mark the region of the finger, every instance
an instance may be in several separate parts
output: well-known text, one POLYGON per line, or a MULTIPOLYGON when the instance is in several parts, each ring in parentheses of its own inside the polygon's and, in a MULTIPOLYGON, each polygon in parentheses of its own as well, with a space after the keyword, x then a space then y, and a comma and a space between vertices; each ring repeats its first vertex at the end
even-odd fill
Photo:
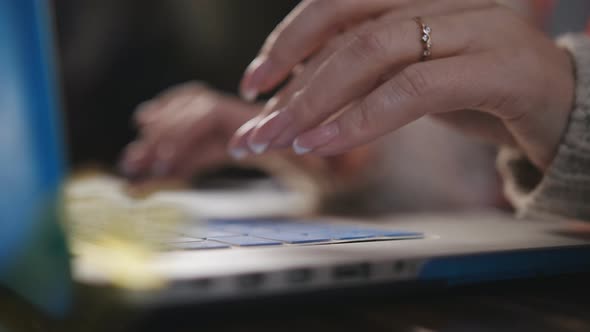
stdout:
POLYGON ((318 54, 314 56, 304 65, 302 70, 296 75, 294 75, 293 80, 288 83, 286 87, 277 93, 266 105, 264 116, 268 115, 274 111, 283 108, 295 93, 301 90, 313 75, 320 67, 323 64, 340 49, 344 47, 352 38, 355 35, 366 33, 379 24, 379 21, 368 21, 355 28, 351 31, 348 31, 336 37, 323 48, 318 54))
POLYGON ((140 139, 129 144, 123 151, 119 165, 120 170, 122 174, 130 178, 141 176, 141 170, 145 169, 146 165, 149 161, 146 157, 146 150, 144 142, 140 139))
MULTIPOLYGON (((318 54, 313 56, 308 63, 306 63, 302 72, 294 77, 292 81, 271 100, 268 105, 267 115, 284 107, 293 95, 302 89, 312 76, 316 73, 320 66, 330 58, 335 52, 343 47, 356 37, 364 35, 376 28, 386 26, 392 23, 413 18, 419 15, 428 16, 438 15, 437 16, 469 10, 482 9, 495 5, 495 0, 474 0, 470 1, 458 0, 442 0, 438 1, 424 0, 413 1, 411 6, 401 7, 391 11, 380 19, 366 22, 336 37, 323 48, 318 54)), ((390 74, 386 79, 390 78, 395 72, 390 74)))
MULTIPOLYGON (((246 135, 248 138, 243 140, 251 151, 259 154, 264 153, 267 147, 262 146, 251 140, 252 134, 256 128, 262 125, 261 120, 266 118, 275 111, 285 107, 287 103, 296 92, 300 91, 315 72, 335 51, 343 46, 346 41, 346 36, 340 36, 333 41, 316 56, 307 63, 306 63, 303 71, 295 76, 293 80, 282 90, 277 93, 266 105, 264 109, 257 118, 255 126, 251 126, 247 132, 243 132, 242 135, 246 135)), ((281 146, 277 145, 272 146, 275 148, 285 148, 290 146, 290 144, 286 144, 281 146)), ((369 28, 370 24, 366 24, 365 29, 369 28)))
MULTIPOLYGON (((308 129, 317 126, 327 118, 354 100, 365 95, 382 82, 384 73, 395 71, 419 60, 422 50, 418 25, 412 19, 379 28, 372 33, 357 37, 354 41, 329 59, 313 76, 304 89, 293 97, 286 108, 275 112, 262 121, 252 134, 251 140, 253 144, 264 145, 270 148, 290 144, 297 135, 308 129)), ((472 34, 465 31, 462 24, 458 24, 455 15, 424 19, 432 27, 435 45, 433 57, 440 58, 455 55, 470 45, 472 34)))
POLYGON ((352 148, 369 142, 387 133, 395 130, 425 115, 440 114, 456 110, 477 109, 494 115, 495 110, 491 107, 486 106, 486 101, 495 99, 503 90, 496 82, 503 82, 504 73, 496 67, 488 65, 493 62, 487 56, 471 55, 438 60, 411 65, 371 93, 357 105, 330 123, 311 130, 299 136, 294 143, 294 150, 300 154, 312 152, 321 155, 329 155, 338 154, 352 148), (488 80, 481 81, 480 75, 487 75, 488 80))
POLYGON ((203 144, 197 149, 188 152, 182 155, 183 157, 177 164, 172 171, 173 178, 189 179, 207 170, 219 167, 226 163, 228 163, 230 159, 227 153, 226 146, 219 141, 212 141, 207 144, 203 144))
MULTIPOLYGON (((153 151, 155 151, 155 155, 153 159, 152 170, 153 175, 161 177, 169 175, 175 169, 177 169, 185 154, 192 153, 199 150, 209 141, 215 141, 219 140, 215 132, 219 125, 219 120, 217 114, 207 109, 212 106, 204 105, 198 106, 193 104, 194 110, 203 114, 190 114, 191 109, 181 111, 187 115, 170 122, 159 137, 153 140, 153 151)), ((208 158, 204 154, 202 158, 208 158)))
MULTIPOLYGON (((228 147, 228 151, 232 158, 236 160, 240 160, 244 159, 250 155, 252 151, 249 143, 248 139, 252 132, 259 122, 260 122, 261 118, 257 116, 247 122, 239 128, 230 140, 228 147)), ((253 147, 254 150, 258 151, 258 147, 253 147)))
POLYGON ((188 123, 182 120, 186 117, 186 113, 180 111, 189 103, 193 101, 195 97, 191 95, 186 97, 183 95, 179 97, 170 99, 167 106, 158 114, 156 122, 141 128, 140 139, 133 146, 132 153, 125 153, 122 162, 122 167, 125 171, 126 175, 135 177, 140 176, 144 176, 152 172, 153 164, 157 159, 163 159, 162 155, 168 156, 170 149, 158 146, 165 141, 163 138, 170 127, 177 125, 182 126, 188 123))
POLYGON ((387 9, 404 3, 409 0, 341 0, 337 1, 321 0, 306 0, 301 3, 276 29, 268 38, 260 54, 252 63, 247 70, 241 85, 242 95, 249 100, 255 99, 258 93, 269 91, 286 78, 294 67, 323 44, 329 38, 347 25, 359 20, 380 14, 387 9))
POLYGON ((135 123, 140 126, 145 126, 157 121, 159 114, 175 109, 189 102, 193 98, 207 91, 209 89, 205 85, 199 82, 190 82, 181 85, 173 87, 161 93, 153 99, 139 105, 136 110, 134 116, 135 123))
MULTIPOLYGON (((156 138, 157 144, 167 147, 174 147, 173 152, 167 154, 167 159, 156 161, 160 162, 158 170, 165 173, 169 169, 173 169, 182 155, 193 152, 206 141, 214 141, 221 145, 225 146, 234 132, 242 124, 252 118, 259 107, 239 101, 235 98, 210 94, 200 96, 182 110, 177 112, 176 118, 169 122, 162 130, 162 134, 156 138)), ((202 154, 203 160, 208 158, 207 154, 202 154)), ((227 154, 227 150, 223 149, 223 153, 227 154)))

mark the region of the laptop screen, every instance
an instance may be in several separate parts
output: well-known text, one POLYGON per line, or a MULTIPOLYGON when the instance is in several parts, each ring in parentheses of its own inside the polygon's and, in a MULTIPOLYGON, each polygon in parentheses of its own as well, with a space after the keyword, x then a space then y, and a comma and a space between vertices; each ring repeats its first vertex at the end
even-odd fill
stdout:
POLYGON ((63 235, 59 227, 59 210, 60 188, 65 170, 62 148, 55 69, 53 58, 53 39, 48 0, 1 0, 0 5, 0 286, 17 294, 48 312, 57 314, 66 312, 69 296, 69 279, 68 256, 63 235))

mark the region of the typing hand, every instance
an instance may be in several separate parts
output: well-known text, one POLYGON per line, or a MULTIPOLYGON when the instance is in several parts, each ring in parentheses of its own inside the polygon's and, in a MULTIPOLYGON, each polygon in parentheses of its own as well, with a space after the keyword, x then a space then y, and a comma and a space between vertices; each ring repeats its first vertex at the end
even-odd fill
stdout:
POLYGON ((129 145, 124 154, 121 167, 125 174, 131 177, 180 178, 188 178, 205 169, 219 166, 230 161, 230 157, 227 152, 227 142, 236 130, 260 111, 259 107, 243 102, 237 98, 230 97, 214 91, 199 83, 188 83, 172 89, 141 105, 136 112, 135 121, 139 128, 140 134, 135 142, 129 145))
POLYGON ((482 136, 496 143, 519 146, 540 169, 547 168, 554 156, 573 104, 574 82, 572 63, 566 52, 510 9, 501 6, 490 0, 424 0, 418 1, 384 0, 348 1, 308 0, 303 2, 269 37, 259 56, 248 69, 242 83, 242 94, 250 99, 277 86, 295 70, 294 78, 268 105, 258 119, 239 129, 231 142, 232 151, 242 154, 246 151, 259 154, 275 148, 292 147, 298 154, 333 155, 370 142, 424 116, 434 116, 468 133, 482 136), (414 19, 418 15, 431 29, 432 52, 426 61, 420 62, 427 43, 420 40, 426 34, 414 19))
MULTIPOLYGON (((124 173, 130 177, 155 179, 160 187, 163 178, 184 180, 191 177, 201 171, 244 159, 247 155, 228 152, 227 145, 230 138, 238 128, 248 122, 258 122, 253 117, 261 111, 261 107, 244 102, 237 98, 225 95, 197 83, 189 83, 167 90, 152 100, 141 104, 136 112, 135 120, 140 130, 138 138, 128 146, 123 155, 121 166, 124 173)), ((364 167, 364 162, 370 158, 368 149, 358 149, 344 155, 332 158, 320 158, 312 156, 300 157, 288 151, 274 156, 310 174, 321 174, 322 178, 330 177, 347 178, 364 167)), ((266 169, 273 160, 250 160, 249 165, 266 169)))

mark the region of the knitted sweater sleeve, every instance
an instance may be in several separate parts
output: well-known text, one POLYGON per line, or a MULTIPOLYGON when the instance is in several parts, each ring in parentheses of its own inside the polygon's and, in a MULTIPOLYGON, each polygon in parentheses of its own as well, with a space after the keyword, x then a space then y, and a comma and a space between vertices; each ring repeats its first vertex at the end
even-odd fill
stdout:
POLYGON ((574 108, 571 114, 568 126, 558 149, 557 155, 548 170, 543 174, 535 168, 521 151, 508 148, 502 148, 498 157, 498 167, 505 183, 505 191, 520 217, 543 219, 556 218, 570 218, 590 221, 590 37, 580 34, 565 35, 558 40, 558 44, 570 52, 574 61, 576 70, 576 95, 574 108))

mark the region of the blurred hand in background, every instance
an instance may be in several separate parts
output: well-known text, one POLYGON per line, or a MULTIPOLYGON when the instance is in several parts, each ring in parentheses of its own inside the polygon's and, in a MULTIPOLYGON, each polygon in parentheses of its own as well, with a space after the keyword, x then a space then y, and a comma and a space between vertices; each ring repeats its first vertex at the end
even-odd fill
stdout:
POLYGON ((256 115, 260 110, 259 106, 243 102, 239 99, 211 89, 200 83, 188 83, 173 88, 144 103, 137 109, 134 118, 140 132, 137 140, 127 148, 121 167, 125 174, 131 177, 141 176, 189 178, 200 171, 221 166, 228 163, 230 158, 226 151, 227 142, 233 133, 242 125, 256 115))

